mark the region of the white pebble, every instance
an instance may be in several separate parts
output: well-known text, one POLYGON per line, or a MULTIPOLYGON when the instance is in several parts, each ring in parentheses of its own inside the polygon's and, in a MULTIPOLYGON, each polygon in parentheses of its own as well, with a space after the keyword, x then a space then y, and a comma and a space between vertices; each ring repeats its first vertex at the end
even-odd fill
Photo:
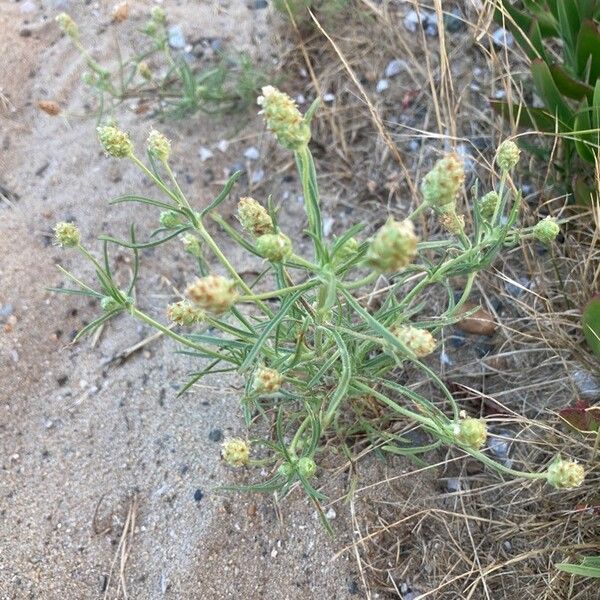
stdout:
POLYGON ((376 88, 376 92, 378 93, 382 93, 388 89, 390 85, 389 80, 385 79, 382 79, 378 81, 376 88))
POLYGON ((213 152, 209 149, 205 147, 201 147, 198 152, 201 161, 204 162, 209 159, 213 157, 213 152))
POLYGON ((257 160, 260 158, 260 154, 257 148, 253 146, 247 148, 244 153, 244 157, 248 160, 257 160))

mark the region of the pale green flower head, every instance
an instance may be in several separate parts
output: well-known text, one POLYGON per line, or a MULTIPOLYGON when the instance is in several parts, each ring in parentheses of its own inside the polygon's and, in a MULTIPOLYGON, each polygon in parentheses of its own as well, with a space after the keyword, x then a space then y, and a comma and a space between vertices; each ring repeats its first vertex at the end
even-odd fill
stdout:
POLYGON ((258 98, 257 102, 262 109, 259 114, 263 114, 268 127, 274 134, 281 145, 286 148, 295 151, 307 146, 311 137, 310 127, 305 121, 303 116, 298 109, 294 101, 286 94, 271 86, 264 86, 262 90, 262 95, 258 98))
POLYGON ((236 289, 235 283, 229 279, 218 275, 209 275, 198 279, 186 289, 186 294, 196 305, 205 310, 216 315, 223 314, 232 307, 238 296, 236 289))
POLYGON ((258 237, 267 234, 273 233, 274 227, 271 217, 266 209, 254 199, 250 197, 243 197, 239 199, 238 208, 238 217, 241 224, 244 229, 253 235, 258 237))
POLYGON ((250 455, 250 445, 244 440, 240 438, 230 438, 225 440, 222 446, 222 456, 226 463, 234 467, 241 467, 246 465, 249 463, 250 455))
POLYGON ((308 457, 303 457, 298 460, 297 467, 298 471, 304 478, 309 479, 315 475, 317 470, 317 466, 314 460, 308 457))
POLYGON ((509 172, 516 166, 519 161, 520 155, 520 150, 514 142, 510 140, 505 140, 499 147, 497 153, 496 161, 502 172, 509 172))
POLYGON ((113 125, 105 125, 97 128, 98 138, 102 145, 107 155, 117 158, 125 158, 131 156, 133 153, 134 147, 127 133, 122 131, 113 125))
POLYGON ((78 228, 74 223, 66 222, 59 222, 54 227, 54 236, 56 243, 62 247, 75 247, 79 245, 81 238, 80 232, 78 228))
POLYGON ((455 427, 455 431, 454 431, 457 441, 466 446, 477 450, 484 446, 487 438, 487 426, 483 420, 468 417, 461 420, 455 427))
POLYGON ((181 222, 181 214, 175 211, 170 210, 168 211, 162 211, 159 217, 159 221, 162 226, 168 229, 172 229, 178 226, 181 222))
POLYGON ((492 218, 500 201, 500 197, 496 191, 490 191, 478 200, 478 205, 481 216, 485 219, 488 220, 492 218))
POLYGON ((414 225, 410 220, 398 221, 390 217, 377 233, 371 243, 366 256, 367 263, 376 270, 383 273, 391 273, 399 271, 411 262, 416 255, 418 240, 414 232, 414 225))
POLYGON ((454 205, 457 197, 464 183, 465 177, 463 162, 457 154, 451 153, 439 160, 430 171, 426 174, 421 183, 421 191, 425 202, 436 210, 446 211, 448 207, 454 205))
POLYGON ((167 310, 167 315, 170 320, 178 325, 189 326, 204 321, 206 317, 204 311, 187 300, 184 300, 168 305, 167 310))
POLYGON ((392 328, 392 333, 419 358, 425 357, 431 354, 434 350, 436 345, 436 341, 430 332, 427 330, 407 325, 399 325, 392 328))
POLYGON ((171 146, 170 142, 163 134, 152 128, 147 139, 147 149, 149 154, 154 158, 164 163, 168 161, 171 151, 171 146))
POLYGON ((545 244, 549 244, 554 241, 560 232, 560 228, 556 220, 552 217, 549 216, 538 222, 533 228, 532 232, 535 239, 545 244))
POLYGON ((117 309, 121 307, 121 305, 116 299, 111 296, 105 296, 100 300, 101 308, 106 312, 110 312, 117 309))
POLYGON ((199 258, 202 256, 202 251, 201 242, 199 238, 193 234, 187 233, 181 237, 181 241, 183 245, 186 252, 194 257, 199 258))
POLYGON ((70 15, 62 11, 55 19, 64 33, 73 39, 79 39, 79 31, 77 25, 70 15))
POLYGON ((264 258, 272 262, 280 262, 289 257, 292 253, 292 244, 289 237, 281 233, 277 233, 275 234, 266 234, 259 237, 256 241, 256 251, 264 258))
POLYGON ((273 393, 278 391, 283 383, 283 377, 277 370, 265 367, 261 367, 255 372, 252 384, 253 390, 258 393, 273 393))
POLYGON ((579 487, 583 482, 585 478, 585 471, 583 466, 572 460, 564 460, 559 456, 551 463, 547 470, 546 475, 547 481, 553 486, 560 489, 567 489, 579 487))

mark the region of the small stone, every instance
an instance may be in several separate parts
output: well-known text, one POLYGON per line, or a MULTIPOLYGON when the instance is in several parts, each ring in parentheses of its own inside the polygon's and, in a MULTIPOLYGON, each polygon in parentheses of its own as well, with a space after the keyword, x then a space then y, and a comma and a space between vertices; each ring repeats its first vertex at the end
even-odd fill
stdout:
POLYGON ((208 437, 210 441, 214 442, 218 442, 222 441, 223 437, 223 434, 221 429, 215 428, 210 431, 208 437))
POLYGON ((571 373, 571 377, 578 391, 581 398, 587 400, 595 400, 600 398, 600 380, 596 376, 586 369, 581 368, 575 370, 571 373))
POLYGON ((265 171, 261 169, 260 169, 253 171, 251 178, 251 183, 256 184, 260 183, 264 178, 265 176, 265 171))
POLYGON ((376 86, 376 92, 378 93, 382 93, 388 89, 390 85, 389 80, 385 79, 380 79, 382 80, 379 80, 376 86))
MULTIPOLYGON (((498 326, 493 317, 488 311, 480 307, 472 314, 468 317, 462 319, 457 323, 457 327, 463 331, 468 333, 486 336, 492 336, 496 331, 498 326)), ((461 312, 468 312, 474 309, 477 305, 470 303, 466 303, 461 310, 461 312)))
POLYGON ((446 482, 446 487, 449 493, 456 493, 462 491, 462 486, 460 480, 457 478, 449 478, 446 482))
POLYGON ((25 0, 27 1, 21 3, 20 6, 20 12, 23 13, 32 13, 37 11, 37 7, 35 3, 34 2, 30 0, 25 0))
POLYGON ((513 34, 509 31, 503 28, 498 28, 491 36, 494 45, 500 48, 511 48, 514 44, 514 38, 513 34))
POLYGON ((403 600, 416 600, 421 596, 421 592, 416 591, 412 591, 407 593, 403 596, 403 600))
POLYGON ((209 159, 213 157, 213 152, 209 149, 205 147, 201 147, 198 151, 198 155, 199 155, 201 161, 204 162, 209 159))
POLYGON ((298 105, 302 105, 306 103, 306 99, 304 95, 300 94, 298 94, 295 99, 295 100, 298 105))
POLYGON ((415 33, 420 22, 419 14, 414 10, 410 10, 404 18, 403 22, 406 29, 411 33, 415 33))
POLYGON ((268 1, 266 0, 252 0, 251 2, 247 4, 248 8, 252 10, 257 10, 264 9, 268 7, 268 1))
POLYGON ((332 520, 336 518, 337 514, 333 507, 330 507, 326 513, 325 516, 327 520, 332 520))
POLYGON ((225 153, 227 150, 229 146, 229 142, 227 140, 223 139, 218 142, 217 147, 217 148, 220 152, 225 153))
POLYGON ((331 93, 327 93, 323 95, 323 101, 327 103, 332 103, 335 99, 335 94, 331 93))
POLYGON ((385 69, 384 74, 386 78, 391 78, 399 74, 403 70, 407 69, 407 65, 405 61, 398 59, 392 59, 388 64, 385 69))
POLYGON ((9 303, 6 304, 0 307, 0 323, 4 323, 13 313, 14 309, 13 305, 9 303))
POLYGON ((444 14, 444 17, 443 17, 445 29, 450 33, 455 33, 460 31, 466 29, 466 22, 462 17, 461 13, 458 9, 454 9, 449 12, 444 14))
POLYGON ((168 42, 170 47, 174 49, 183 50, 186 46, 186 40, 181 26, 177 25, 169 27, 168 32, 168 42))
POLYGON ((258 160, 260 157, 260 153, 256 147, 252 146, 251 146, 244 151, 244 157, 248 160, 253 160, 251 161, 258 160))
POLYGON ((354 580, 350 580, 349 582, 348 580, 348 590, 351 595, 358 595, 360 590, 359 587, 358 583, 354 580))
POLYGON ((198 502, 202 500, 204 496, 204 493, 203 493, 200 488, 196 489, 193 496, 195 501, 198 502))
POLYGON ((494 436, 489 436, 487 443, 490 452, 503 464, 508 468, 512 468, 512 460, 509 456, 510 446, 510 433, 505 431, 500 431, 494 436))

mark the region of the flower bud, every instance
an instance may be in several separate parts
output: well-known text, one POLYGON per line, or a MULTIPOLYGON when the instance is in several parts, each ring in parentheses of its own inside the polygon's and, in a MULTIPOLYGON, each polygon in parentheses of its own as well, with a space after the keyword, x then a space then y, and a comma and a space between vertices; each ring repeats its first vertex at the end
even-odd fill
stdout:
POLYGON ((159 217, 159 221, 162 226, 168 229, 172 229, 178 226, 181 222, 181 214, 175 211, 162 211, 159 217))
POLYGON ((197 307, 189 301, 184 300, 176 303, 169 304, 167 308, 167 315, 170 320, 178 325, 187 326, 202 322, 206 316, 203 310, 197 307))
POLYGON ((425 202, 437 210, 444 210, 444 207, 454 204, 459 193, 464 183, 465 178, 463 162, 456 153, 452 153, 439 160, 430 171, 426 174, 421 183, 421 191, 425 202))
POLYGON ((479 211, 481 215, 484 219, 488 220, 492 218, 501 199, 497 192, 491 191, 478 200, 478 205, 479 211))
POLYGON ((81 237, 79 229, 74 223, 64 222, 58 222, 54 228, 54 235, 56 243, 62 247, 74 247, 79 245, 81 237))
POLYGON ((274 234, 265 234, 259 237, 256 241, 256 251, 264 258, 272 262, 280 262, 289 257, 292 253, 292 247, 291 240, 285 235, 281 233, 274 234))
POLYGON ((154 6, 151 11, 151 18, 155 23, 164 25, 166 22, 166 13, 163 8, 159 6, 154 6))
POLYGON ((146 61, 140 61, 137 66, 137 71, 142 78, 148 81, 152 79, 153 75, 151 69, 146 61))
POLYGON ((281 464, 278 469, 279 474, 287 479, 293 474, 294 470, 294 466, 287 462, 281 464))
POLYGON ((252 385, 254 391, 258 393, 273 393, 279 390, 283 382, 283 378, 281 374, 274 369, 262 367, 258 369, 255 374, 252 385))
POLYGON ((250 233, 258 237, 259 236, 272 233, 274 230, 273 222, 267 210, 255 200, 249 197, 241 197, 238 206, 238 218, 243 228, 250 233))
POLYGON ((54 18, 64 33, 73 39, 79 39, 79 32, 78 27, 74 20, 66 12, 62 12, 54 18))
POLYGON ((335 260, 340 263, 344 263, 354 257, 358 251, 360 245, 357 239, 353 237, 351 237, 344 242, 341 247, 338 248, 335 255, 335 260))
POLYGON ((147 151, 152 157, 164 163, 167 162, 170 156, 171 149, 171 145, 168 139, 161 133, 152 128, 147 139, 147 151))
POLYGON ((556 239, 560 231, 560 227, 554 218, 549 216, 538 222, 533 228, 532 232, 535 239, 545 244, 549 244, 556 239))
POLYGON ((195 283, 191 284, 186 291, 187 295, 201 308, 217 315, 224 313, 233 306, 237 298, 237 293, 235 289, 235 283, 228 279, 218 275, 211 275, 197 279, 195 283))
POLYGON ((316 474, 317 466, 313 459, 307 457, 303 457, 298 460, 297 467, 299 474, 307 479, 311 478, 316 474))
POLYGON ((202 254, 201 242, 199 238, 192 234, 189 233, 182 236, 181 239, 185 251, 195 257, 200 258, 202 254))
POLYGON ((100 300, 101 308, 106 312, 110 312, 119 308, 122 306, 116 299, 111 296, 105 296, 100 300))
POLYGON ((415 327, 406 325, 400 325, 392 328, 392 333, 406 346, 415 353, 417 357, 422 358, 431 354, 434 350, 437 342, 429 331, 415 327))
POLYGON ((485 423, 482 419, 468 418, 460 420, 460 423, 454 426, 454 433, 457 441, 461 444, 473 449, 479 449, 485 444, 487 436, 487 428, 485 423))
POLYGON ((400 270, 411 262, 417 252, 417 238, 414 232, 414 225, 409 219, 399 222, 390 217, 380 229, 372 241, 367 253, 366 258, 369 265, 378 271, 392 273, 400 270))
POLYGON ((297 150, 308 145, 311 136, 310 127, 304 120, 294 101, 286 94, 271 86, 264 86, 257 102, 262 108, 259 114, 264 114, 268 128, 274 133, 279 143, 284 147, 291 150, 297 150))
POLYGON ((547 470, 546 476, 548 483, 557 488, 563 488, 567 489, 572 488, 579 487, 585 479, 585 472, 583 466, 571 460, 563 460, 559 456, 551 463, 547 470))
POLYGON ((464 231, 465 220, 463 215, 458 215, 455 210, 450 210, 452 211, 445 212, 440 215, 440 223, 445 230, 450 233, 457 235, 464 231))
POLYGON ((230 438, 225 440, 222 446, 222 456, 226 463, 234 467, 240 467, 248 464, 250 456, 250 446, 245 440, 238 438, 230 438))
POLYGON ((105 125, 97 128, 98 137, 107 155, 117 158, 125 158, 131 156, 133 153, 133 145, 127 133, 123 132, 113 125, 105 125))
POLYGON ((514 142, 510 140, 504 140, 499 147, 497 151, 496 161, 502 172, 507 172, 512 170, 516 166, 519 161, 520 155, 520 150, 514 142))

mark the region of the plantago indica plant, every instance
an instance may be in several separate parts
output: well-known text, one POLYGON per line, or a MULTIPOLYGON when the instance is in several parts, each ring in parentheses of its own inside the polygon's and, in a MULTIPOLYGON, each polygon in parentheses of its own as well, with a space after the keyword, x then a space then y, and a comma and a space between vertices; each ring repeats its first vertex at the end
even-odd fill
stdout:
MULTIPOLYGON (((313 485, 325 441, 344 444, 349 414, 361 403, 373 403, 391 419, 403 419, 421 428, 431 439, 430 445, 409 452, 429 450, 444 444, 457 447, 496 470, 517 477, 546 480, 559 488, 580 485, 584 469, 569 460, 558 459, 544 472, 521 472, 494 461, 486 452, 487 428, 485 420, 461 413, 450 391, 426 360, 435 350, 441 329, 464 317, 463 306, 469 297, 477 274, 490 265, 504 246, 516 244, 522 238, 536 236, 548 243, 551 231, 516 226, 522 196, 509 184, 510 172, 519 158, 514 145, 504 143, 498 152, 499 186, 473 203, 470 234, 457 201, 464 188, 463 164, 454 153, 442 158, 422 181, 422 200, 414 212, 401 221, 389 217, 372 238, 359 241, 365 226, 359 223, 331 242, 324 236, 318 185, 310 144, 310 125, 316 103, 303 116, 288 96, 269 86, 258 100, 267 124, 283 148, 293 153, 303 190, 307 224, 312 250, 307 257, 298 254, 293 240, 280 230, 275 209, 243 196, 238 205, 239 228, 230 224, 218 212, 240 175, 234 174, 217 197, 203 209, 190 204, 170 168, 170 145, 158 132, 152 131, 147 143, 148 163, 139 158, 128 136, 113 126, 98 128, 99 138, 108 155, 135 163, 156 186, 161 198, 122 196, 112 203, 138 202, 162 211, 157 217, 159 226, 147 242, 138 242, 133 233, 128 241, 102 236, 104 250, 99 260, 82 244, 77 229, 69 223, 56 225, 56 240, 63 246, 76 248, 95 265, 99 285, 94 287, 65 272, 79 289, 58 291, 88 294, 100 300, 105 312, 78 334, 87 333, 122 312, 159 330, 204 363, 183 389, 188 391, 201 376, 212 371, 236 371, 247 381, 239 401, 248 426, 262 420, 265 437, 247 441, 235 438, 224 443, 223 458, 232 466, 260 466, 271 470, 269 480, 249 487, 255 490, 286 490, 297 481, 316 502, 323 496, 313 485), (132 250, 137 275, 139 250, 169 243, 179 237, 198 262, 198 277, 190 276, 185 299, 161 309, 172 324, 152 318, 131 296, 134 280, 125 291, 115 286, 107 248, 115 244, 132 250), (207 226, 212 219, 232 241, 251 254, 265 259, 265 272, 258 278, 268 291, 257 292, 255 282, 244 281, 207 226), (448 234, 431 241, 419 240, 412 218, 430 209, 448 234), (442 314, 426 315, 423 298, 432 285, 444 289, 445 307, 442 314), (429 391, 399 382, 394 373, 408 365, 430 382, 429 391), (458 278, 465 280, 457 297, 450 283, 458 278), (364 299, 380 295, 376 309, 364 299), (388 286, 373 286, 381 276, 387 277, 388 286)), ((397 436, 375 421, 360 421, 366 436, 392 452, 402 452, 397 436)))

